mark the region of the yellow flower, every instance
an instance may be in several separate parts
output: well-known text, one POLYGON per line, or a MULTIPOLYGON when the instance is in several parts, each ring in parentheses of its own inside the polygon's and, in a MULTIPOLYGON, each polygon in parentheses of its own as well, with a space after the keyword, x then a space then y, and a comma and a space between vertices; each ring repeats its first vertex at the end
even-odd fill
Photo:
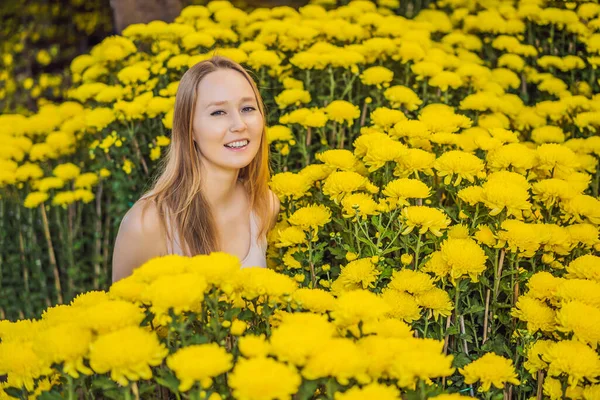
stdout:
POLYGON ((379 66, 376 66, 365 69, 360 76, 361 82, 365 85, 375 85, 379 90, 382 86, 387 87, 392 80, 394 75, 392 71, 384 67, 379 66))
POLYGON ((393 130, 388 133, 392 136, 400 137, 419 138, 425 138, 430 137, 431 133, 427 125, 423 121, 415 120, 404 120, 396 123, 393 130))
POLYGON ((409 205, 407 199, 411 198, 424 199, 430 196, 430 188, 425 184, 419 180, 415 179, 401 178, 389 182, 385 187, 382 193, 386 196, 395 200, 398 205, 404 206, 409 205))
POLYGON ((134 166, 134 165, 132 161, 128 159, 126 159, 123 164, 122 169, 126 174, 130 175, 134 166))
POLYGON ((542 300, 552 300, 556 294, 556 292, 563 279, 554 276, 546 271, 533 274, 528 283, 529 291, 526 296, 542 300))
POLYGON ((412 254, 405 253, 401 255, 401 263, 404 265, 409 265, 412 263, 413 259, 414 258, 412 254))
POLYGON ((47 193, 39 192, 30 192, 25 199, 23 205, 27 208, 35 208, 39 205, 48 200, 49 196, 47 193))
POLYGON ((182 348, 169 356, 166 361, 167 365, 175 374, 180 381, 179 390, 185 392, 192 388, 195 382, 199 382, 203 388, 208 388, 212 383, 212 378, 223 374, 231 369, 233 356, 228 354, 226 350, 215 343, 193 345, 182 348))
POLYGON ((369 172, 373 172, 384 166, 388 162, 397 161, 401 160, 408 150, 406 146, 398 141, 393 139, 387 135, 383 134, 379 135, 372 134, 370 135, 362 136, 367 138, 367 143, 365 144, 366 150, 363 160, 367 167, 369 172))
POLYGON ((489 215, 494 216, 498 215, 506 208, 508 216, 514 216, 521 220, 523 211, 529 210, 532 205, 528 202, 529 194, 528 190, 529 186, 522 176, 511 172, 502 171, 493 174, 501 174, 496 177, 492 175, 487 180, 482 186, 482 202, 490 209, 489 215), (523 182, 516 181, 510 178, 509 174, 522 178, 523 182))
POLYGON ((346 218, 354 218, 353 221, 356 220, 356 215, 364 218, 370 215, 378 215, 378 203, 374 201, 371 195, 364 193, 354 193, 344 197, 341 203, 343 207, 343 216, 346 218))
POLYGON ((71 163, 65 163, 58 166, 54 168, 53 173, 55 176, 63 180, 63 181, 67 181, 76 178, 80 173, 80 168, 75 165, 71 163))
POLYGON ((389 374, 391 378, 397 379, 398 385, 402 388, 414 388, 418 380, 431 380, 442 377, 448 377, 454 373, 455 369, 452 366, 453 356, 443 354, 443 341, 428 339, 405 338, 397 341, 386 346, 385 351, 391 352, 394 356, 389 369, 389 374))
POLYGON ((567 278, 571 278, 586 279, 593 280, 600 283, 600 257, 591 254, 587 254, 579 257, 570 262, 567 268, 567 278))
POLYGON ((126 85, 138 82, 144 82, 148 80, 150 76, 150 72, 148 69, 138 65, 131 65, 123 68, 117 73, 117 77, 119 81, 126 85))
POLYGON ((516 220, 504 220, 501 225, 502 230, 497 232, 499 244, 506 244, 509 249, 514 252, 520 252, 525 257, 532 257, 539 248, 541 244, 541 240, 539 231, 534 224, 529 224, 516 220))
POLYGON ((534 129, 531 133, 531 138, 534 142, 538 144, 551 143, 563 143, 565 140, 565 134, 561 128, 557 126, 542 126, 534 129))
POLYGON ((309 180, 310 184, 324 179, 335 169, 329 165, 321 164, 310 164, 299 171, 298 174, 303 176, 309 180))
POLYGON ((240 293, 242 297, 248 300, 252 300, 263 296, 271 301, 277 301, 288 296, 296 290, 297 286, 294 280, 282 274, 277 273, 273 270, 264 268, 244 268, 239 271, 235 278, 236 291, 240 293))
POLYGON ((325 180, 322 187, 323 193, 331 198, 335 201, 338 202, 346 195, 365 188, 369 184, 369 180, 365 177, 354 171, 334 171, 325 180))
POLYGON ((385 107, 379 107, 371 112, 370 117, 373 124, 382 128, 386 129, 394 125, 399 122, 408 120, 405 115, 402 111, 392 109, 385 107))
POLYGON ((566 375, 569 386, 573 387, 577 385, 585 379, 594 382, 600 374, 600 359, 595 351, 585 344, 581 342, 572 340, 564 340, 552 344, 542 353, 541 358, 548 363, 548 376, 556 377, 562 374, 566 375))
POLYGON ((435 154, 429 152, 421 149, 409 148, 397 162, 394 172, 395 176, 407 177, 414 174, 414 175, 418 176, 420 171, 426 175, 433 175, 433 167, 435 160, 435 154))
POLYGON ((342 268, 339 277, 332 283, 331 291, 338 296, 345 292, 360 289, 374 288, 374 283, 381 272, 375 268, 375 266, 370 258, 361 258, 349 262, 346 266, 342 268))
POLYGON ((290 106, 299 106, 304 103, 311 103, 311 97, 309 92, 305 90, 299 89, 286 89, 276 96, 275 100, 280 109, 283 109, 290 106))
POLYGON ((210 35, 203 32, 193 32, 184 36, 181 40, 182 45, 184 49, 189 50, 199 48, 197 47, 211 48, 215 42, 215 39, 210 35))
POLYGON ((520 383, 511 360, 497 355, 493 353, 487 353, 482 356, 458 371, 465 377, 465 383, 471 384, 481 380, 481 385, 478 391, 482 392, 486 392, 490 390, 492 385, 498 389, 502 389, 505 383, 510 383, 518 386, 520 383))
POLYGON ((327 207, 323 205, 313 204, 296 210, 288 219, 289 223, 294 225, 299 226, 303 229, 307 229, 310 227, 315 230, 323 226, 331 221, 331 210, 327 207))
POLYGON ((549 307, 542 301, 526 296, 520 296, 516 304, 516 308, 512 310, 511 315, 523 321, 527 322, 527 329, 529 332, 534 333, 539 330, 549 332, 553 331, 555 328, 555 321, 556 315, 553 309, 549 307))
POLYGON ((487 165, 489 169, 493 171, 504 170, 512 170, 516 172, 524 174, 535 166, 537 162, 537 158, 535 150, 529 148, 523 144, 519 143, 510 143, 494 149, 487 153, 487 165))
POLYGON ((342 124, 345 122, 349 125, 352 125, 353 121, 360 116, 360 109, 355 105, 347 101, 341 100, 334 100, 325 107, 325 111, 327 114, 329 119, 342 124))
POLYGON ((294 137, 290 128, 282 125, 275 125, 267 128, 267 140, 269 144, 275 141, 293 141, 294 137))
POLYGON ((287 361, 298 366, 303 366, 313 354, 317 353, 324 347, 327 340, 335 335, 335 326, 328 321, 326 316, 309 313, 293 313, 283 315, 281 323, 273 331, 271 338, 270 350, 272 354, 282 361, 287 361))
POLYGON ((40 333, 33 344, 33 348, 38 355, 49 365, 55 363, 63 363, 63 371, 74 378, 79 378, 79 371, 89 376, 93 371, 86 367, 83 362, 83 357, 87 356, 89 344, 92 340, 92 334, 89 330, 73 324, 64 324, 44 330, 40 333))
POLYGON ((533 375, 538 371, 547 369, 548 365, 546 362, 541 359, 541 355, 545 353, 549 347, 555 343, 549 340, 548 340, 538 340, 529 346, 526 352, 526 360, 524 363, 524 367, 533 375))
POLYGON ((486 225, 478 225, 477 227, 478 229, 474 235, 475 240, 488 246, 489 247, 493 247, 497 244, 497 239, 491 229, 486 225))
POLYGON ((365 383, 370 380, 366 373, 366 366, 365 357, 361 350, 352 340, 344 338, 331 338, 326 340, 322 348, 318 351, 313 353, 302 370, 302 374, 306 379, 313 380, 330 376, 334 377, 340 384, 347 385, 352 378, 356 379, 358 382, 365 383))
POLYGON ((447 263, 450 268, 450 275, 451 281, 454 285, 458 279, 468 275, 473 282, 478 282, 478 276, 486 269, 485 265, 487 258, 482 248, 473 240, 469 238, 465 239, 459 239, 449 238, 442 243, 441 248, 442 259, 447 263))
POLYGON ((568 174, 574 172, 575 169, 579 167, 579 162, 575 153, 570 149, 564 145, 552 143, 543 144, 537 148, 538 162, 537 168, 543 173, 550 175, 554 173, 568 174))
POLYGON ((284 247, 296 246, 307 242, 306 234, 302 229, 296 226, 291 226, 279 231, 278 242, 274 245, 279 248, 284 247))
POLYGON ((321 314, 333 310, 335 303, 335 299, 329 292, 319 289, 300 288, 293 293, 292 297, 295 304, 304 309, 312 312, 321 314))
POLYGON ((228 377, 228 384, 233 390, 234 396, 239 399, 254 400, 265 400, 275 398, 288 398, 297 392, 302 380, 296 369, 292 366, 278 362, 270 358, 260 357, 256 357, 251 359, 240 359, 228 377), (257 371, 262 371, 258 375, 257 371))
POLYGON ((415 111, 422 103, 422 101, 417 95, 414 91, 409 88, 404 86, 399 85, 390 87, 384 91, 384 97, 391 103, 392 107, 397 108, 403 107, 410 111, 415 111))
POLYGON ((249 54, 247 63, 254 69, 257 70, 264 66, 269 67, 272 69, 280 65, 282 60, 281 60, 275 51, 269 50, 256 50, 249 54))
POLYGON ((232 335, 237 336, 241 336, 247 328, 247 324, 243 321, 237 319, 232 322, 232 323, 230 331, 232 335))
POLYGON ((560 281, 556 288, 555 299, 563 301, 578 301, 596 307, 600 307, 600 284, 594 281, 578 279, 565 279, 560 281))
POLYGON ((348 327, 357 324, 361 321, 366 322, 376 320, 389 312, 391 308, 383 299, 372 293, 366 290, 352 290, 354 291, 344 292, 337 298, 335 306, 331 314, 335 324, 341 327, 348 327))
POLYGON ((561 207, 565 215, 561 217, 570 222, 574 221, 577 222, 589 222, 596 225, 600 224, 600 200, 589 195, 579 194, 568 200, 561 202, 561 207))
POLYGON ((435 161, 434 166, 440 176, 444 176, 444 184, 449 185, 451 184, 453 176, 456 175, 456 180, 452 184, 455 186, 459 185, 464 178, 473 184, 475 177, 480 177, 484 172, 484 164, 482 160, 471 154, 456 150, 452 150, 444 153, 435 161))
POLYGON ((400 398, 400 391, 394 386, 388 386, 374 382, 360 388, 355 386, 342 393, 340 392, 335 393, 334 398, 336 400, 360 400, 367 399, 390 400, 396 400, 400 398))
POLYGON ((316 154, 315 158, 331 167, 347 171, 352 171, 359 172, 355 170, 359 167, 360 162, 351 151, 342 149, 335 149, 331 150, 327 150, 323 152, 316 154))
POLYGON ((432 279, 427 274, 409 269, 401 269, 403 270, 393 272, 391 280, 388 284, 388 288, 396 290, 400 292, 407 292, 416 295, 432 290, 434 288, 432 279))
POLYGON ((242 355, 248 358, 257 357, 265 357, 269 354, 270 350, 270 345, 265 339, 265 335, 261 334, 260 336, 250 335, 246 335, 239 338, 238 343, 238 347, 242 355))
POLYGON ((312 183, 308 177, 302 174, 298 174, 290 172, 283 172, 273 176, 269 184, 274 193, 278 196, 281 201, 285 200, 288 198, 298 199, 304 196, 310 190, 312 183))
POLYGON ((206 279, 198 274, 190 273, 184 273, 175 275, 167 275, 159 277, 148 286, 142 295, 145 301, 150 303, 152 312, 159 318, 161 324, 165 324, 171 320, 169 316, 169 310, 172 309, 177 316, 185 311, 200 312, 204 296, 204 292, 207 287, 206 279))
POLYGON ((402 216, 404 219, 407 226, 401 234, 406 235, 413 231, 414 228, 419 227, 419 234, 424 234, 429 231, 436 236, 440 237, 442 234, 441 230, 446 229, 450 223, 450 220, 443 211, 433 208, 425 206, 410 206, 402 209, 402 216))
POLYGON ((439 87, 443 92, 447 91, 449 87, 457 89, 463 85, 463 82, 461 78, 457 73, 450 71, 442 71, 433 76, 429 81, 429 85, 435 87, 439 87))
POLYGON ((453 307, 452 302, 450 299, 448 292, 435 287, 427 291, 420 293, 415 296, 417 304, 423 308, 431 310, 432 317, 437 320, 440 315, 446 317, 452 314, 453 307))
POLYGON ((110 372, 111 379, 124 386, 128 385, 130 381, 136 381, 140 379, 148 380, 152 378, 152 372, 149 366, 159 366, 168 353, 168 349, 160 343, 156 334, 139 327, 131 326, 123 329, 99 336, 90 346, 89 360, 91 368, 96 372, 102 374, 110 372))
POLYGON ((34 380, 43 375, 51 374, 52 370, 50 368, 51 364, 38 356, 34 350, 32 341, 3 341, 0 345, 0 373, 4 375, 8 374, 8 381, 10 385, 19 388, 23 386, 28 390, 34 391, 34 380))
POLYGON ((573 332, 573 338, 582 342, 590 344, 595 349, 600 341, 600 310, 595 307, 588 305, 578 301, 571 301, 563 304, 556 314, 556 320, 558 324, 558 330, 565 332, 573 332))
POLYGON ((414 297, 407 293, 391 289, 385 289, 382 294, 382 298, 389 308, 389 311, 385 314, 390 317, 399 319, 409 323, 417 320, 421 318, 421 310, 414 297))
POLYGON ((409 326, 409 325, 397 319, 391 318, 385 318, 377 321, 374 321, 363 325, 363 334, 375 333, 379 338, 409 338, 414 335, 409 326))

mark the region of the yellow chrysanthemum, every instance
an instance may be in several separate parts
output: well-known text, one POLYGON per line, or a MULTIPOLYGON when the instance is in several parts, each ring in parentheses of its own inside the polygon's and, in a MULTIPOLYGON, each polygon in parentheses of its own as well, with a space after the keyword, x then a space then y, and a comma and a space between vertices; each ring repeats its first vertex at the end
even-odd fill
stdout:
POLYGON ((203 388, 208 388, 212 383, 212 378, 222 374, 230 370, 232 365, 233 356, 224 349, 214 342, 208 344, 194 345, 182 348, 169 356, 166 361, 167 365, 175 374, 180 381, 179 390, 186 393, 198 381, 203 388))
POLYGON ((402 216, 404 219, 407 226, 401 234, 406 235, 413 231, 415 228, 419 228, 419 234, 423 234, 429 231, 436 236, 440 237, 442 234, 441 230, 446 229, 450 223, 450 220, 443 211, 433 208, 425 206, 410 206, 402 209, 402 216))
POLYGON ((486 354, 464 367, 458 370, 465 378, 465 383, 471 384, 481 380, 480 392, 486 392, 490 390, 492 385, 498 389, 502 389, 505 383, 510 383, 516 385, 520 383, 511 360, 497 355, 493 353, 486 353, 486 354))
POLYGON ((168 349, 160 343, 156 334, 139 327, 132 326, 100 336, 90 345, 89 359, 91 368, 96 372, 102 374, 109 372, 112 379, 125 387, 131 381, 136 381, 140 379, 148 380, 152 378, 152 372, 149 366, 159 366, 168 353, 168 349))
POLYGON ((274 398, 286 398, 290 397, 297 392, 302 380, 296 369, 292 366, 275 361, 274 359, 262 357, 257 357, 249 359, 239 359, 234 369, 228 376, 228 384, 233 390, 234 396, 239 399, 252 400, 268 400, 274 398), (261 370, 260 374, 256 373, 261 370))

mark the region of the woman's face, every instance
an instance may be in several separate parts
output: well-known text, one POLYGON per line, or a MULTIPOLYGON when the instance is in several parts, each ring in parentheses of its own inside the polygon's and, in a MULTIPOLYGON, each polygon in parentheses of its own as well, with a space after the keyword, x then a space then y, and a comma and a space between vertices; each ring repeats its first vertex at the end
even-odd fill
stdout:
POLYGON ((193 137, 200 150, 203 162, 207 162, 218 168, 236 170, 246 167, 255 157, 260 147, 263 127, 263 117, 259 109, 254 93, 250 84, 240 72, 229 69, 222 69, 210 73, 203 78, 197 87, 198 95, 193 118, 193 137))

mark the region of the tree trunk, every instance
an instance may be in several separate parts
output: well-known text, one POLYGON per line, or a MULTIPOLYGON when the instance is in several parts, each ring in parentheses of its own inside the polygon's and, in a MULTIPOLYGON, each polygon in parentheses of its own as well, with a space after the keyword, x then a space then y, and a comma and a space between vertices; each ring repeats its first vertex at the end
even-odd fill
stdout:
POLYGON ((182 9, 182 0, 111 0, 110 3, 113 10, 114 18, 115 33, 120 34, 128 25, 138 23, 147 23, 156 20, 161 20, 167 22, 172 22, 180 13, 182 9))

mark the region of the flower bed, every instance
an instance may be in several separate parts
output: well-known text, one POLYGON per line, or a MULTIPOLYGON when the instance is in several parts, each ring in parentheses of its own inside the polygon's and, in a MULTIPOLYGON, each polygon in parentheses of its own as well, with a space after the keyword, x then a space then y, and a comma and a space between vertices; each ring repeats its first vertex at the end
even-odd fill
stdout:
POLYGON ((393 14, 397 4, 356 1, 346 6, 310 5, 297 11, 284 7, 246 13, 220 0, 186 8, 174 24, 133 25, 72 62, 71 102, 45 106, 34 116, 0 115, 0 225, 3 262, 0 312, 10 320, 43 316, 35 321, 0 322, 0 374, 8 373, 7 394, 52 391, 47 396, 96 395, 156 398, 160 386, 179 396, 248 399, 269 398, 425 398, 445 394, 485 397, 598 399, 600 317, 598 161, 600 150, 596 65, 600 59, 599 5, 565 3, 563 9, 523 2, 487 8, 455 1, 441 1, 410 19, 393 14), (252 69, 265 98, 275 173, 269 184, 283 204, 279 222, 269 236, 268 269, 237 270, 237 262, 220 253, 192 258, 169 257, 152 261, 123 282, 108 288, 109 257, 117 223, 144 187, 168 143, 178 79, 186 68, 210 56, 215 49, 252 69))

